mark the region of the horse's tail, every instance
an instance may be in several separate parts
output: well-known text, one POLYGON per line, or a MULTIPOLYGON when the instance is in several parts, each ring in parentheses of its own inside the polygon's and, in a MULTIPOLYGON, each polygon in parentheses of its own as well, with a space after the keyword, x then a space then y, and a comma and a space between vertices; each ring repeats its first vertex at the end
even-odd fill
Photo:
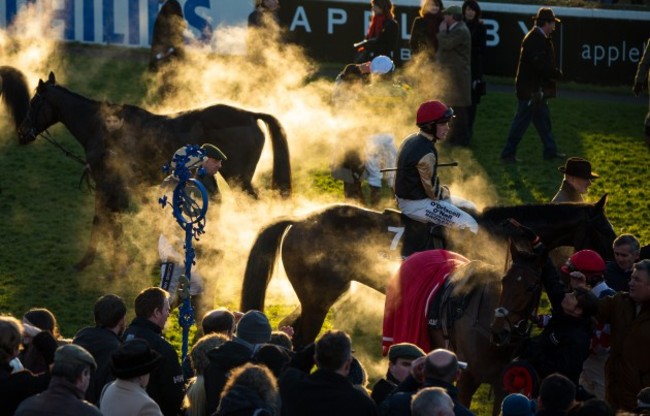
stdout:
POLYGON ((0 66, 0 94, 4 103, 7 105, 12 116, 16 130, 18 128, 27 115, 29 107, 30 95, 26 77, 20 70, 10 66, 0 66))
POLYGON ((278 120, 273 115, 262 113, 256 113, 256 117, 262 120, 267 126, 270 132, 274 156, 272 180, 272 189, 279 189, 283 197, 287 197, 291 196, 292 190, 292 184, 290 158, 288 144, 286 134, 284 129, 278 120))
POLYGON ((252 309, 263 310, 267 286, 271 278, 277 255, 280 249, 282 238, 287 228, 295 222, 287 219, 273 224, 267 227, 260 232, 250 252, 245 272, 242 290, 241 299, 240 310, 244 312, 252 309))

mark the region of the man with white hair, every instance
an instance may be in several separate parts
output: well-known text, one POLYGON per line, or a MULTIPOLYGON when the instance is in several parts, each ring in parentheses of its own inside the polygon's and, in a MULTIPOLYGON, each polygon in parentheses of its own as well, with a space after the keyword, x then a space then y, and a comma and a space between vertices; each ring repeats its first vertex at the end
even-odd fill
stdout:
POLYGON ((411 412, 412 416, 454 416, 454 410, 453 412, 454 403, 450 397, 443 388, 437 387, 428 387, 419 391, 413 398, 411 404, 411 412))

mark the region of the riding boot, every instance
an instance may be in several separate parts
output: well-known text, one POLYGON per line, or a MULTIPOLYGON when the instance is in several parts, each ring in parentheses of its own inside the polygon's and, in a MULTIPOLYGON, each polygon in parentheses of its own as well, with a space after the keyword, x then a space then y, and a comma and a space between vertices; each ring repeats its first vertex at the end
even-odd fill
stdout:
POLYGON ((444 336, 442 328, 429 328, 429 337, 431 345, 431 350, 442 348, 447 348, 447 342, 444 336))
POLYGON ((382 191, 381 187, 369 186, 370 192, 370 203, 371 207, 377 207, 379 204, 381 197, 381 191, 382 191))

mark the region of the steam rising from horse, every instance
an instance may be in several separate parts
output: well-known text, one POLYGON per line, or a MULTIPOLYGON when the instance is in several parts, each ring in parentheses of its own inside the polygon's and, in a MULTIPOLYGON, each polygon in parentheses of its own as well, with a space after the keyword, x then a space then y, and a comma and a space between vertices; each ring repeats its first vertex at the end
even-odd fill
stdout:
POLYGON ((82 269, 93 261, 98 239, 98 225, 105 224, 114 229, 115 223, 110 211, 119 212, 127 207, 123 197, 126 193, 125 184, 145 183, 152 185, 160 182, 160 168, 179 147, 188 144, 211 143, 219 147, 229 158, 219 172, 231 187, 239 187, 255 198, 257 194, 251 182, 264 145, 265 135, 258 125, 258 120, 264 121, 269 130, 274 154, 272 186, 284 196, 289 196, 291 192, 291 175, 288 145, 284 130, 276 118, 268 114, 252 112, 224 105, 219 105, 168 115, 157 115, 135 106, 125 104, 122 108, 125 133, 119 146, 128 166, 135 168, 135 172, 128 168, 116 170, 107 165, 105 154, 108 150, 103 131, 101 111, 104 104, 85 97, 56 84, 55 75, 51 72, 46 82, 40 80, 35 94, 31 100, 28 114, 20 128, 20 142, 24 144, 35 140, 36 136, 57 122, 62 122, 83 147, 90 167, 90 173, 97 184, 96 213, 88 251, 75 267, 82 269))

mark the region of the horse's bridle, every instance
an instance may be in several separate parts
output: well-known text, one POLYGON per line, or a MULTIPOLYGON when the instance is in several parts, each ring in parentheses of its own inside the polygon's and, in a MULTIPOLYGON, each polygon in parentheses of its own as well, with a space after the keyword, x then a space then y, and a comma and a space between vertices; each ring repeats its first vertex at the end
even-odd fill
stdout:
MULTIPOLYGON (((520 309, 512 312, 503 306, 498 306, 495 310, 494 315, 495 319, 502 318, 506 322, 508 330, 508 337, 507 341, 508 343, 513 335, 519 338, 527 337, 532 329, 531 319, 535 314, 539 304, 540 296, 541 298, 542 287, 540 279, 538 278, 526 288, 526 292, 532 292, 533 294, 525 305, 520 309), (518 322, 513 323, 510 318, 512 314, 515 314, 522 317, 518 322)), ((517 265, 519 267, 529 269, 532 273, 536 273, 533 269, 527 266, 517 265)))

